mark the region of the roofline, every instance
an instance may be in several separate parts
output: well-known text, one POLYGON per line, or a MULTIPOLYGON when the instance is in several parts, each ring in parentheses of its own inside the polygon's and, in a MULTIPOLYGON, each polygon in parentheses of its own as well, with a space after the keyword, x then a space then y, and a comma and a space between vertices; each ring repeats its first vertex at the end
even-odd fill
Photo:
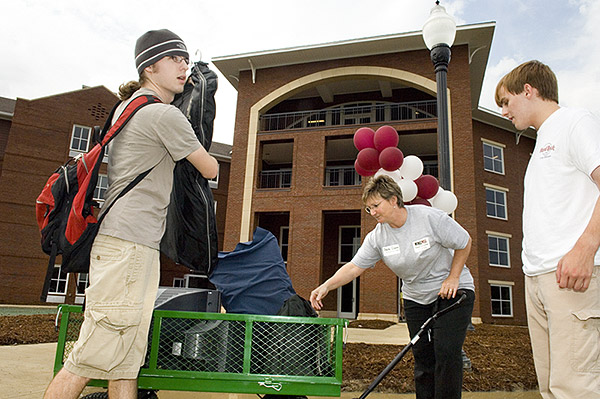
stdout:
POLYGON ((16 99, 30 102, 34 102, 39 100, 43 100, 54 97, 62 96, 89 90, 105 89, 107 91, 113 94, 118 99, 118 94, 109 89, 104 85, 97 85, 95 86, 84 86, 80 89, 69 90, 69 91, 58 93, 45 95, 45 96, 30 99, 19 97, 16 99))
POLYGON ((517 130, 509 119, 505 118, 498 112, 482 107, 478 107, 472 111, 472 119, 485 124, 493 126, 514 134, 518 136, 522 135, 535 140, 537 136, 535 130, 531 128, 528 128, 522 131, 517 130))
MULTIPOLYGON (((247 58, 275 54, 288 53, 303 50, 307 50, 332 47, 372 42, 383 40, 399 39, 417 36, 422 38, 422 30, 401 33, 380 35, 375 36, 344 40, 307 45, 288 47, 277 49, 257 51, 224 56, 219 56, 211 58, 214 63, 230 60, 247 58)), ((457 26, 457 34, 462 31, 475 29, 478 28, 495 27, 495 21, 482 23, 461 25, 457 26)), ((402 52, 415 50, 400 49, 394 52, 402 52)), ((423 42, 419 49, 427 49, 423 40, 423 42)), ((465 42, 457 42, 456 39, 454 44, 465 44, 465 42)), ((248 70, 252 68, 248 67, 239 70, 248 70)), ((305 62, 310 62, 314 60, 309 60, 305 62)))
POLYGON ((3 111, 0 111, 0 119, 5 120, 12 120, 14 113, 7 112, 3 111))
MULTIPOLYGON (((254 72, 260 69, 340 59, 354 58, 382 54, 399 53, 418 50, 428 50, 422 38, 422 30, 324 43, 253 52, 224 56, 213 57, 211 61, 237 91, 240 72, 250 70, 254 72)), ((469 45, 469 54, 472 110, 477 108, 483 80, 496 23, 492 21, 482 23, 462 25, 458 26, 454 45, 469 45)))
POLYGON ((219 154, 214 152, 210 152, 209 150, 209 154, 216 158, 221 158, 219 159, 227 160, 231 161, 231 155, 227 156, 228 155, 219 154))

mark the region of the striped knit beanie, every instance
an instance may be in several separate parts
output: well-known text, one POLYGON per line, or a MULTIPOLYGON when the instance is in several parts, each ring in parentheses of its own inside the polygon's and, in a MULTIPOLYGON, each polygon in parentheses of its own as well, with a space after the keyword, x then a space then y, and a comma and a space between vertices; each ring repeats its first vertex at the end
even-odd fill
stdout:
POLYGON ((135 58, 137 71, 140 75, 145 68, 155 63, 166 56, 173 55, 177 55, 190 59, 185 45, 181 38, 174 33, 166 29, 160 30, 152 30, 145 33, 137 40, 135 48, 135 58))

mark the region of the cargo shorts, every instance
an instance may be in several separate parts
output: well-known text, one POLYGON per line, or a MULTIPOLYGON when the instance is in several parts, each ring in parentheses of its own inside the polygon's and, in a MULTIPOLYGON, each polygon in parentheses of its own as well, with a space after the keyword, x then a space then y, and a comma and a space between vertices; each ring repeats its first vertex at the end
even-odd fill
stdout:
POLYGON ((158 250, 136 243, 105 235, 98 235, 91 250, 89 285, 85 292, 86 298, 84 318, 79 337, 64 365, 65 369, 79 376, 96 379, 114 380, 119 379, 136 379, 146 356, 149 329, 159 282, 160 267, 158 250))

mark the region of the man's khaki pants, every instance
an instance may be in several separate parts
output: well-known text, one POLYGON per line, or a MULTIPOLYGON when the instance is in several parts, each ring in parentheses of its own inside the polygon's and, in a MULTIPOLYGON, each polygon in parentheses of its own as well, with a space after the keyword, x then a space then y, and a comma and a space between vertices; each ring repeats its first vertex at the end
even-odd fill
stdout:
POLYGON ((572 290, 559 288, 554 272, 532 277, 525 276, 526 302, 529 328, 536 371, 541 394, 544 399, 600 399, 600 266, 595 266, 590 287, 584 292, 576 292, 572 290))

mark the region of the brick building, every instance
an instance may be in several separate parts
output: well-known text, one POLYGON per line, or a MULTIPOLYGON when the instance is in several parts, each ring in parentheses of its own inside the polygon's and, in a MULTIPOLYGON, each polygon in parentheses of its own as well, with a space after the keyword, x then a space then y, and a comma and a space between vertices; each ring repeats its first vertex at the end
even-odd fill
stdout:
MULTIPOLYGON (((21 304, 38 304, 49 257, 41 251, 35 215, 35 200, 52 172, 70 156, 87 151, 93 126, 102 126, 117 99, 116 95, 103 86, 99 86, 32 100, 0 98, 0 238, 0 303, 21 304)), ((219 175, 211 184, 216 205, 220 247, 222 247, 228 185, 231 146, 214 142, 209 152, 219 160, 220 168, 219 175)), ((60 257, 58 257, 48 302, 61 303, 80 303, 87 278, 86 274, 77 275, 60 273, 60 257)), ((174 286, 189 283, 191 271, 162 256, 161 285, 174 286)), ((101 201, 107 188, 106 165, 102 166, 96 197, 101 201)))
MULTIPOLYGON (((437 175, 437 114, 435 73, 420 32, 406 33, 213 58, 213 62, 238 92, 224 247, 231 251, 237 242, 249 240, 256 225, 263 227, 277 235, 296 291, 304 297, 351 258, 365 236, 376 224, 364 211, 361 199, 363 180, 353 170, 357 153, 351 138, 358 127, 392 125, 400 135, 399 147, 405 155, 415 154, 423 160, 426 173, 437 175)), ((521 237, 522 180, 534 141, 533 132, 517 133, 509 122, 497 114, 478 107, 484 73, 486 67, 495 24, 485 23, 458 27, 447 79, 450 117, 452 187, 460 202, 454 216, 473 238, 472 252, 467 263, 474 277, 477 293, 474 316, 487 323, 526 324, 520 255, 521 237)), ((399 314, 399 280, 386 266, 379 264, 355 281, 328 296, 324 302, 326 315, 348 317, 399 314)))

